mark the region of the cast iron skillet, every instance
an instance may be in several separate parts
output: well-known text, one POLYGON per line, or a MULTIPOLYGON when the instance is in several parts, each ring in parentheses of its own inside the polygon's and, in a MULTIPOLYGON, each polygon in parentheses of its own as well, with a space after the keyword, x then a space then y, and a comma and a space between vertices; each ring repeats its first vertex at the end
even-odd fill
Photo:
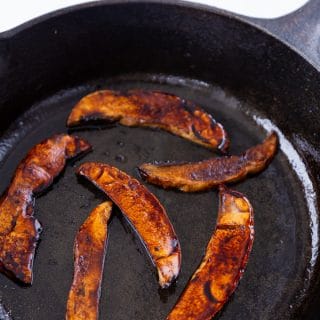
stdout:
MULTIPOLYGON (((262 174, 232 186, 247 195, 255 208, 256 239, 246 272, 236 292, 217 319, 317 319, 317 310, 313 306, 319 298, 319 226, 318 222, 319 180, 320 74, 312 46, 301 55, 292 47, 251 22, 227 13, 203 6, 171 1, 105 1, 78 6, 51 14, 0 35, 0 177, 0 191, 4 192, 19 161, 34 144, 56 132, 66 132, 65 120, 75 101, 89 92, 105 87, 116 89, 136 88, 155 89, 174 93, 198 103, 225 125, 232 139, 231 153, 237 153, 262 140, 270 129, 277 130, 281 141, 281 149, 268 169, 262 174)), ((137 177, 136 166, 146 161, 159 160, 198 160, 212 156, 212 152, 164 132, 138 128, 126 128, 117 125, 99 130, 85 130, 78 133, 93 144, 95 151, 83 159, 70 163, 50 191, 36 200, 36 215, 44 227, 34 266, 34 282, 32 287, 21 287, 1 274, 0 279, 1 301, 14 319, 64 319, 67 294, 72 279, 73 261, 72 248, 76 231, 94 206, 101 202, 104 196, 75 176, 73 167, 86 160, 98 160, 113 164, 137 177)), ((167 291, 158 290, 155 273, 136 237, 117 210, 111 223, 101 301, 101 318, 113 320, 165 319, 200 260, 215 223, 218 203, 216 191, 193 194, 166 191, 148 185, 166 208, 181 241, 183 256, 182 272, 175 286, 167 291)), ((319 12, 319 1, 312 1, 304 12, 319 12)), ((305 42, 317 33, 300 33, 305 42)), ((284 28, 295 25, 295 20, 288 17, 284 28)), ((270 28, 281 30, 281 25, 270 21, 270 28)))

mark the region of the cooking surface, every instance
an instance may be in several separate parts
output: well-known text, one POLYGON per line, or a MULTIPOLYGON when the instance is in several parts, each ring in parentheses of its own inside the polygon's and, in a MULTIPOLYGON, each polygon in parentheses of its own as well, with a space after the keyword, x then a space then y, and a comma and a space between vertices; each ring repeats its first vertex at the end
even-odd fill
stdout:
MULTIPOLYGON (((75 176, 75 167, 86 161, 99 161, 109 163, 138 178, 136 167, 143 162, 158 160, 198 161, 215 155, 209 150, 162 131, 111 125, 103 129, 79 131, 75 133, 91 142, 95 150, 83 159, 72 161, 50 190, 36 200, 35 213, 44 228, 38 248, 34 266, 34 282, 32 287, 20 287, 4 276, 0 275, 0 289, 1 299, 15 320, 60 319, 64 317, 68 292, 71 284, 73 271, 73 242, 77 231, 92 209, 107 198, 90 184, 75 176)), ((223 310, 219 319, 288 319, 296 310, 304 290, 308 284, 308 271, 311 254, 311 237, 310 220, 301 185, 283 152, 279 152, 273 162, 262 174, 237 184, 232 187, 245 194, 252 204, 255 212, 255 240, 247 268, 237 290, 223 310)), ((135 234, 116 208, 111 222, 100 305, 103 319, 127 320, 164 319, 174 304, 188 280, 199 263, 214 227, 217 215, 218 199, 216 191, 191 194, 164 190, 147 184, 148 189, 156 195, 167 210, 181 243, 182 251, 182 270, 176 285, 168 290, 159 290, 154 268, 135 234)), ((65 121, 73 105, 86 93, 102 88, 120 89, 139 88, 167 91, 196 102, 226 127, 231 139, 230 153, 237 154, 263 140, 267 133, 252 120, 254 106, 239 104, 237 99, 218 88, 199 82, 176 78, 140 75, 134 80, 130 77, 107 79, 55 94, 34 106, 14 124, 14 128, 7 134, 5 142, 10 144, 0 150, 2 157, 0 172, 2 178, 0 183, 1 193, 5 190, 18 163, 33 145, 55 133, 66 131, 65 121), (245 114, 244 110, 251 110, 251 115, 245 114)))

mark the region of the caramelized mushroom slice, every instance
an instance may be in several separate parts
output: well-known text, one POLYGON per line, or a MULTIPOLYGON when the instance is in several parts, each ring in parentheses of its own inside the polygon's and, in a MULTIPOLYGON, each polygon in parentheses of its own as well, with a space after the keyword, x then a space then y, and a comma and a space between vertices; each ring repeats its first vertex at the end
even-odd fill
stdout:
POLYGON ((52 184, 53 180, 63 169, 67 160, 90 150, 91 146, 85 141, 77 137, 64 134, 56 135, 38 144, 31 149, 24 160, 21 161, 16 171, 9 187, 0 200, 0 271, 27 284, 32 284, 32 272, 35 249, 41 230, 41 226, 37 219, 33 218, 34 206, 34 197, 43 191, 52 184))
POLYGON ((89 216, 80 228, 75 240, 74 247, 74 276, 72 285, 69 294, 67 305, 66 320, 98 320, 99 310, 100 291, 105 257, 105 251, 107 239, 107 223, 110 217, 112 208, 112 203, 108 201, 99 205, 91 212, 89 216))
POLYGON ((177 303, 168 316, 166 320, 211 320, 214 315, 222 308, 236 288, 243 273, 252 247, 254 236, 254 229, 253 210, 248 200, 240 193, 221 187, 220 190, 220 204, 216 228, 208 244, 205 255, 200 265, 187 285, 177 303))
POLYGON ((269 163, 275 154, 277 149, 278 141, 277 135, 273 132, 266 138, 264 142, 249 149, 240 156, 227 156, 214 158, 194 163, 170 164, 161 164, 157 165, 148 163, 141 165, 139 169, 141 176, 147 181, 165 188, 175 188, 185 192, 203 191, 217 186, 222 183, 229 183, 244 179, 249 174, 257 173, 263 170, 269 163))
POLYGON ((181 250, 177 237, 164 208, 156 197, 151 193, 137 180, 116 168, 102 163, 88 162, 81 165, 78 170, 78 174, 84 176, 109 196, 112 201, 118 206, 124 215, 137 232, 144 244, 151 258, 157 269, 159 278, 159 283, 161 287, 168 287, 179 274, 181 261, 181 250))
POLYGON ((71 112, 67 121, 68 127, 73 127, 91 121, 118 121, 125 126, 142 126, 147 127, 160 128, 198 144, 211 149, 217 149, 224 151, 228 148, 229 142, 227 135, 222 125, 214 120, 212 116, 190 102, 171 94, 154 91, 133 90, 126 92, 122 92, 107 90, 93 92, 81 99, 71 112))

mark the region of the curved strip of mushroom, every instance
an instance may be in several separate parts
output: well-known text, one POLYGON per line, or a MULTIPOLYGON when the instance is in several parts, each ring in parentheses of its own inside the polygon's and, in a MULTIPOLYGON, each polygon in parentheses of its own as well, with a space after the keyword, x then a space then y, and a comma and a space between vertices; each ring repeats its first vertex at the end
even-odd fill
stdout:
POLYGON ((54 179, 63 169, 67 160, 90 150, 91 146, 85 141, 75 136, 71 136, 66 134, 60 134, 52 137, 38 144, 31 149, 24 160, 21 161, 16 171, 9 187, 0 200, 0 271, 26 284, 32 284, 32 272, 35 250, 41 231, 41 226, 37 219, 33 218, 34 208, 34 200, 36 195, 42 192, 51 185, 54 179))
POLYGON ((249 202, 241 193, 222 187, 220 189, 220 204, 216 228, 207 246, 205 255, 200 265, 193 275, 179 299, 177 303, 166 319, 169 320, 211 320, 213 316, 219 312, 236 288, 241 278, 248 260, 249 255, 251 251, 254 237, 254 227, 253 210, 249 202))
POLYGON ((157 269, 159 278, 159 283, 161 287, 168 287, 175 279, 179 274, 181 262, 181 252, 180 245, 172 225, 165 210, 156 197, 151 193, 137 180, 131 177, 118 169, 107 164, 92 162, 88 162, 81 165, 78 169, 77 174, 85 177, 108 195, 113 202, 117 205, 136 231, 143 242, 151 258, 157 269))
POLYGON ((74 276, 72 285, 69 294, 67 304, 66 320, 98 320, 99 308, 100 293, 105 256, 105 251, 107 239, 107 224, 111 215, 112 205, 111 201, 106 201, 95 208, 80 228, 75 239, 74 246, 74 276))
POLYGON ((142 164, 139 168, 140 173, 143 178, 150 183, 158 185, 164 188, 175 188, 185 192, 201 191, 216 187, 222 183, 227 183, 239 181, 247 177, 247 175, 257 173, 265 169, 272 159, 276 152, 278 143, 277 135, 273 131, 264 141, 264 142, 249 149, 240 156, 228 156, 218 157, 194 163, 170 164, 154 164, 148 163, 142 164))
POLYGON ((226 132, 222 125, 214 120, 211 115, 189 101, 184 100, 175 95, 154 91, 132 90, 125 92, 106 90, 102 90, 90 94, 81 99, 73 108, 68 118, 67 123, 68 127, 74 127, 92 121, 116 121, 125 126, 139 126, 159 128, 167 131, 210 149, 218 149, 225 152, 229 145, 229 140, 226 132))

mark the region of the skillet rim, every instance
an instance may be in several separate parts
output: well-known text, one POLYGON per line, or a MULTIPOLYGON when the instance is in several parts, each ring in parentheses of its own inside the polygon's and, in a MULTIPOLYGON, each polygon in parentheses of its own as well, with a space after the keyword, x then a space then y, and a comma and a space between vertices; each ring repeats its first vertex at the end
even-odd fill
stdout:
MULTIPOLYGON (((60 17, 64 15, 89 8, 101 7, 117 5, 124 5, 132 3, 135 4, 145 4, 150 5, 154 4, 168 6, 173 6, 185 8, 188 8, 199 11, 203 11, 207 13, 219 15, 239 22, 255 29, 267 36, 279 42, 290 50, 296 54, 312 67, 318 73, 320 73, 320 65, 318 65, 314 62, 303 52, 279 36, 268 30, 269 29, 260 25, 256 22, 259 20, 274 21, 278 19, 255 19, 257 21, 251 20, 251 18, 205 4, 197 3, 181 0, 96 0, 94 1, 88 2, 70 6, 53 11, 27 21, 6 31, 0 32, 0 40, 4 40, 12 38, 26 30, 49 20, 52 18, 60 17)), ((288 16, 300 10, 300 8, 285 16, 288 16)), ((309 4, 307 3, 302 8, 303 8, 309 4)))

